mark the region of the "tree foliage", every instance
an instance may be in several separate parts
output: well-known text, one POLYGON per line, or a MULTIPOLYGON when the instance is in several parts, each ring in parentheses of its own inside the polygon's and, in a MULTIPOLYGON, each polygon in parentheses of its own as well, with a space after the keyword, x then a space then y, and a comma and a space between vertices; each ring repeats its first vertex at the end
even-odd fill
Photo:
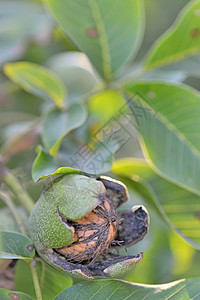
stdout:
MULTIPOLYGON (((0 35, 1 94, 0 101, 0 125, 1 129, 0 146, 0 169, 1 193, 0 245, 2 259, 18 259, 15 275, 16 294, 22 299, 41 298, 41 291, 34 290, 31 281, 24 285, 28 277, 37 280, 38 273, 43 299, 77 298, 81 293, 81 299, 131 299, 135 296, 144 299, 198 299, 200 292, 199 276, 200 258, 200 141, 200 93, 199 89, 200 63, 200 0, 167 3, 166 7, 174 16, 168 24, 159 6, 162 1, 125 0, 52 0, 38 1, 0 1, 1 30, 0 35), (128 253, 144 250, 144 259, 140 266, 121 280, 99 279, 89 282, 79 283, 53 269, 41 262, 35 263, 35 253, 27 229, 27 220, 19 205, 25 207, 29 214, 41 191, 41 179, 70 173, 85 172, 95 177, 110 172, 129 186, 131 204, 145 204, 150 212, 151 224, 147 240, 129 249, 128 253)), ((0 299, 10 299, 10 290, 0 289, 0 299)))

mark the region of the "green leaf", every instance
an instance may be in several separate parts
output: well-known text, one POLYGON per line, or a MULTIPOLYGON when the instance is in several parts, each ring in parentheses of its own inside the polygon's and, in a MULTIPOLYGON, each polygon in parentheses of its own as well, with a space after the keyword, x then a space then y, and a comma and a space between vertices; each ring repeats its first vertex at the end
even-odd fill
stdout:
POLYGON ((28 295, 17 291, 13 291, 2 288, 0 288, 0 299, 3 300, 16 300, 14 299, 19 300, 33 300, 33 298, 28 295))
MULTIPOLYGON (((182 72, 182 82, 186 77, 190 76, 195 77, 199 77, 200 75, 200 70, 199 66, 200 60, 200 54, 198 53, 197 55, 191 56, 179 61, 168 64, 163 66, 158 69, 153 69, 162 72, 161 75, 162 77, 162 73, 165 74, 169 74, 168 76, 175 74, 178 72, 182 72)), ((176 82, 170 79, 172 81, 170 82, 174 83, 176 82)), ((161 81, 161 78, 157 79, 157 80, 161 81)), ((148 73, 147 71, 147 77, 148 75, 149 71, 148 73)), ((151 73, 150 71, 150 75, 151 77, 151 73)))
POLYGON ((60 164, 56 158, 51 156, 39 146, 38 145, 37 150, 38 154, 34 161, 32 168, 32 177, 35 182, 36 182, 40 179, 43 178, 43 175, 51 174, 52 173, 57 169, 59 168, 60 164))
POLYGON ((195 247, 200 249, 199 215, 200 209, 200 197, 183 189, 159 176, 153 171, 149 167, 144 161, 128 158, 115 161, 112 171, 116 174, 131 179, 134 187, 143 195, 144 199, 148 201, 161 214, 165 221, 177 231, 184 239, 195 247))
POLYGON ((47 62, 47 66, 55 72, 62 80, 66 86, 68 93, 68 100, 70 101, 78 100, 82 100, 85 95, 94 90, 95 86, 99 82, 96 75, 87 56, 83 53, 75 51, 74 52, 66 52, 60 53, 50 57, 47 62))
POLYGON ((200 165, 200 141, 199 137, 200 127, 200 96, 198 92, 185 86, 178 86, 161 83, 139 83, 128 87, 132 99, 128 103, 132 113, 136 121, 136 125, 142 138, 142 146, 148 162, 155 171, 161 174, 167 179, 188 190, 200 195, 200 179, 199 175, 200 165))
POLYGON ((58 109, 54 109, 48 112, 45 116, 43 120, 43 134, 42 132, 43 141, 49 152, 52 156, 56 156, 58 152, 61 143, 64 137, 71 131, 81 126, 86 120, 87 116, 87 112, 84 106, 80 104, 76 103, 69 107, 69 109, 65 111, 61 111, 58 109))
POLYGON ((94 175, 101 174, 109 171, 112 165, 113 161, 113 146, 108 144, 105 140, 103 143, 95 140, 96 144, 95 145, 89 142, 80 146, 79 148, 75 147, 68 153, 59 152, 58 157, 54 157, 50 155, 44 150, 40 147, 38 147, 38 154, 33 164, 32 171, 32 177, 35 182, 45 177, 66 174, 70 173, 74 173, 74 168, 78 174, 79 173, 83 172, 94 175), (62 167, 64 166, 71 166, 69 167, 62 167))
MULTIPOLYGON (((68 287, 72 286, 72 279, 65 274, 57 271, 52 268, 42 261, 38 261, 36 264, 36 268, 39 280, 39 282, 43 298, 43 300, 47 300, 51 299, 68 287)), ((35 299, 36 297, 32 279, 31 271, 29 266, 26 262, 22 261, 18 261, 17 263, 14 280, 16 289, 22 292, 27 293, 35 299)))
POLYGON ((56 170, 56 171, 46 175, 41 176, 39 179, 39 180, 46 177, 61 175, 74 174, 86 174, 85 172, 78 170, 68 167, 61 167, 56 170))
POLYGON ((20 85, 24 89, 29 92, 45 99, 50 99, 60 108, 62 107, 66 96, 66 91, 64 86, 61 80, 51 71, 39 65, 27 62, 19 62, 15 63, 11 63, 4 66, 4 71, 7 76, 13 81, 20 85))
POLYGON ((69 37, 76 45, 80 50, 86 54, 102 76, 106 81, 110 81, 114 73, 135 53, 138 48, 143 30, 142 0, 136 0, 134 1, 130 0, 123 1, 117 0, 113 1, 104 0, 100 1, 92 0, 85 1, 77 0, 46 0, 52 13, 63 29, 69 37))
POLYGON ((94 125, 96 131, 97 131, 107 124, 105 123, 110 122, 110 123, 115 119, 120 118, 120 113, 123 109, 126 104, 123 97, 122 96, 118 91, 114 90, 107 90, 96 94, 89 99, 89 112, 91 116, 92 114, 92 119, 94 119, 96 123, 94 125), (97 128, 97 123, 99 123, 97 128))
POLYGON ((85 172, 68 167, 60 167, 58 166, 62 165, 57 159, 51 156, 47 153, 41 148, 39 146, 38 150, 38 154, 33 164, 32 173, 33 180, 36 182, 46 177, 53 176, 71 174, 75 173, 80 174, 85 172))
POLYGON ((182 70, 186 72, 193 73, 200 75, 199 68, 200 46, 200 1, 198 0, 190 1, 180 14, 180 15, 174 25, 156 41, 152 48, 147 56, 145 64, 145 69, 152 69, 157 68, 164 67, 169 65, 169 70, 182 70))
POLYGON ((35 251, 31 240, 27 237, 21 234, 12 232, 0 231, 0 258, 5 259, 19 259, 30 260, 34 257, 35 253, 35 251))
POLYGON ((177 281, 169 283, 157 285, 133 284, 124 281, 114 280, 98 280, 78 284, 64 291, 53 299, 56 300, 69 299, 74 300, 81 296, 81 299, 86 300, 86 299, 105 300, 119 300, 124 299, 128 300, 135 299, 155 300, 176 299, 186 300, 191 299, 197 299, 200 294, 200 278, 195 278, 191 279, 184 279, 177 281))
POLYGON ((126 84, 131 83, 138 81, 146 82, 154 82, 152 81, 159 82, 166 82, 174 84, 182 82, 186 79, 187 75, 185 74, 185 70, 173 70, 172 65, 169 69, 169 70, 165 67, 166 68, 161 68, 149 70, 144 72, 142 66, 136 67, 133 65, 126 74, 123 74, 123 76, 120 80, 120 82, 122 82, 126 84))

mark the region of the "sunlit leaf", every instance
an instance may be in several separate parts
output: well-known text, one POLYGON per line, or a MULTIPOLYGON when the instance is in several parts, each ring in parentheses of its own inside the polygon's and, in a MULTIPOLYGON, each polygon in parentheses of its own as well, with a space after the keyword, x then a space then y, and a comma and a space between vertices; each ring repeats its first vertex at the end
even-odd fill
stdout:
POLYGON ((191 279, 184 279, 177 281, 169 283, 157 285, 133 284, 124 281, 114 280, 104 280, 92 281, 78 284, 64 291, 53 299, 56 300, 68 299, 74 300, 81 295, 81 299, 87 300, 85 299, 106 300, 118 300, 125 299, 129 300, 133 299, 148 300, 154 300, 179 299, 183 300, 194 299, 198 299, 200 292, 200 278, 195 278, 191 279))
POLYGON ((112 123, 116 118, 116 120, 120 118, 120 111, 122 115, 123 108, 127 105, 126 104, 122 96, 118 91, 112 90, 107 90, 96 94, 89 99, 89 112, 92 116, 93 119, 96 126, 94 126, 96 131, 101 130, 102 127, 107 125, 105 124, 109 122, 112 123))
POLYGON ((123 1, 115 0, 114 6, 111 0, 96 1, 90 0, 86 1, 60 0, 46 0, 52 13, 55 17, 65 32, 81 51, 88 55, 89 58, 94 65, 105 80, 110 81, 114 73, 129 59, 131 55, 135 53, 138 48, 143 29, 142 1, 138 0, 133 1, 129 0, 123 1))
MULTIPOLYGON (((43 300, 47 300, 52 299, 59 293, 72 285, 72 279, 65 274, 57 271, 52 268, 42 261, 38 261, 36 264, 36 268, 39 280, 41 290, 43 298, 43 300)), ((36 298, 31 272, 29 265, 23 261, 18 261, 16 268, 14 280, 15 284, 17 290, 31 295, 34 299, 36 298)))
POLYGON ((194 266, 193 262, 195 262, 195 269, 198 270, 200 266, 196 264, 196 260, 195 256, 197 251, 194 247, 192 247, 181 238, 178 239, 176 234, 173 232, 171 232, 169 242, 170 240, 170 247, 173 254, 174 260, 173 266, 172 268, 173 274, 178 275, 188 272, 187 275, 193 267, 194 266))
POLYGON ((4 70, 5 74, 12 80, 18 84, 27 91, 45 99, 51 99, 58 107, 62 107, 66 96, 66 91, 64 86, 61 80, 51 71, 39 65, 27 62, 18 62, 16 63, 12 63, 5 65, 4 70))
POLYGON ((200 249, 200 231, 199 233, 200 223, 199 217, 200 209, 200 197, 186 190, 175 185, 161 177, 151 170, 147 164, 143 161, 128 158, 115 161, 112 169, 114 173, 120 176, 132 179, 132 184, 143 196, 147 201, 157 209, 167 223, 171 225, 184 239, 195 247, 200 249))
POLYGON ((172 71, 181 70, 187 73, 196 75, 200 75, 199 67, 200 57, 200 29, 199 25, 200 21, 200 0, 195 0, 189 2, 187 6, 183 9, 174 25, 156 41, 146 59, 145 68, 148 69, 164 67, 168 66, 168 70, 172 71))
POLYGON ((27 237, 21 234, 12 232, 1 231, 0 234, 0 258, 7 259, 19 259, 30 260, 34 257, 35 253, 35 251, 31 240, 27 237))
POLYGON ((199 175, 200 165, 200 140, 199 136, 200 128, 200 96, 198 92, 185 86, 179 86, 161 83, 139 83, 128 87, 130 99, 128 103, 131 111, 131 115, 135 118, 135 124, 142 138, 142 147, 145 155, 150 165, 158 172, 167 179, 190 191, 200 195, 200 179, 199 175))

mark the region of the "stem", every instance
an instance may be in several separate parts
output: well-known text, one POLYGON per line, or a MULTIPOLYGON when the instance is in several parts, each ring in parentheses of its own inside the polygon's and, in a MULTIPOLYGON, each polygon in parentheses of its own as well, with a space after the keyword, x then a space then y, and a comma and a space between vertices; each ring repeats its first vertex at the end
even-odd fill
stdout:
POLYGON ((36 269, 36 265, 35 260, 32 260, 30 264, 31 271, 34 285, 36 296, 37 300, 42 300, 42 295, 41 291, 38 277, 36 269))
MULTIPOLYGON (((20 183, 15 176, 11 174, 7 168, 4 165, 0 157, 0 180, 10 187, 11 189, 18 198, 20 202, 27 210, 30 213, 34 204, 34 203, 30 197, 23 188, 20 183)), ((21 232, 26 235, 26 232, 24 227, 18 214, 15 206, 9 197, 4 194, 4 193, 0 192, 0 195, 6 204, 7 204, 11 211, 14 217, 16 222, 19 227, 21 232)), ((29 263, 32 275, 35 291, 37 300, 42 300, 42 295, 41 291, 38 277, 36 269, 36 263, 34 258, 30 263, 29 263)))
POLYGON ((28 212, 29 213, 30 213, 33 207, 34 203, 33 201, 28 194, 23 188, 20 183, 18 179, 11 173, 9 171, 4 165, 2 168, 2 164, 0 161, 0 178, 13 192, 16 195, 22 206, 24 206, 28 212))
POLYGON ((1 198, 8 207, 10 210, 17 224, 19 229, 22 234, 27 235, 26 231, 22 222, 19 215, 16 207, 13 202, 8 195, 2 192, 0 192, 0 196, 1 198))

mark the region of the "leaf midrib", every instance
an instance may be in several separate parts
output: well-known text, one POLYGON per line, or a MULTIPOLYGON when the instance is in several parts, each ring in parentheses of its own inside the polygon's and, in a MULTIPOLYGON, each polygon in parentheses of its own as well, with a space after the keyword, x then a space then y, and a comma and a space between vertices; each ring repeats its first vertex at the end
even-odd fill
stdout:
POLYGON ((169 65, 173 63, 177 63, 185 60, 196 55, 200 52, 200 46, 195 46, 195 47, 188 49, 190 50, 186 49, 185 51, 180 52, 175 55, 173 54, 154 63, 149 65, 150 66, 144 66, 144 70, 147 71, 153 70, 169 65))
MULTIPOLYGON (((141 101, 145 103, 145 105, 149 107, 151 110, 156 111, 156 113, 153 117, 161 121, 170 131, 174 132, 177 137, 182 141, 184 145, 190 149, 199 160, 200 158, 200 154, 198 150, 195 145, 191 143, 188 139, 186 135, 177 128, 173 122, 170 122, 168 118, 159 110, 154 106, 149 104, 152 102, 146 102, 144 98, 140 94, 141 101)), ((134 93, 128 90, 128 95, 130 92, 133 96, 134 93)), ((127 91, 124 92, 127 93, 127 91)))
POLYGON ((100 11, 96 0, 88 0, 89 5, 91 10, 92 15, 96 25, 96 27, 99 33, 99 41, 101 48, 102 58, 103 66, 104 78, 108 81, 110 81, 112 76, 111 63, 110 50, 105 28, 103 21, 101 17, 100 11))
MULTIPOLYGON (((168 130, 174 133, 182 143, 184 147, 188 148, 191 153, 199 160, 200 160, 200 154, 196 148, 190 141, 186 140, 186 138, 183 133, 178 130, 173 123, 170 123, 168 119, 159 111, 157 109, 155 117, 153 118, 155 118, 159 121, 165 125, 168 130)), ((186 185, 177 181, 172 180, 168 175, 159 170, 152 160, 150 159, 143 137, 141 142, 144 153, 145 156, 149 163, 151 167, 156 173, 162 177, 166 178, 169 182, 175 183, 179 186, 197 195, 198 196, 200 196, 200 192, 197 191, 194 187, 190 189, 189 185, 186 185)), ((146 102, 142 96, 140 94, 140 99, 142 103, 143 103, 154 111, 155 110, 154 106, 150 105, 150 102, 146 102)), ((121 90, 127 95, 128 93, 129 99, 131 94, 131 97, 135 93, 125 89, 126 90, 121 90)))

